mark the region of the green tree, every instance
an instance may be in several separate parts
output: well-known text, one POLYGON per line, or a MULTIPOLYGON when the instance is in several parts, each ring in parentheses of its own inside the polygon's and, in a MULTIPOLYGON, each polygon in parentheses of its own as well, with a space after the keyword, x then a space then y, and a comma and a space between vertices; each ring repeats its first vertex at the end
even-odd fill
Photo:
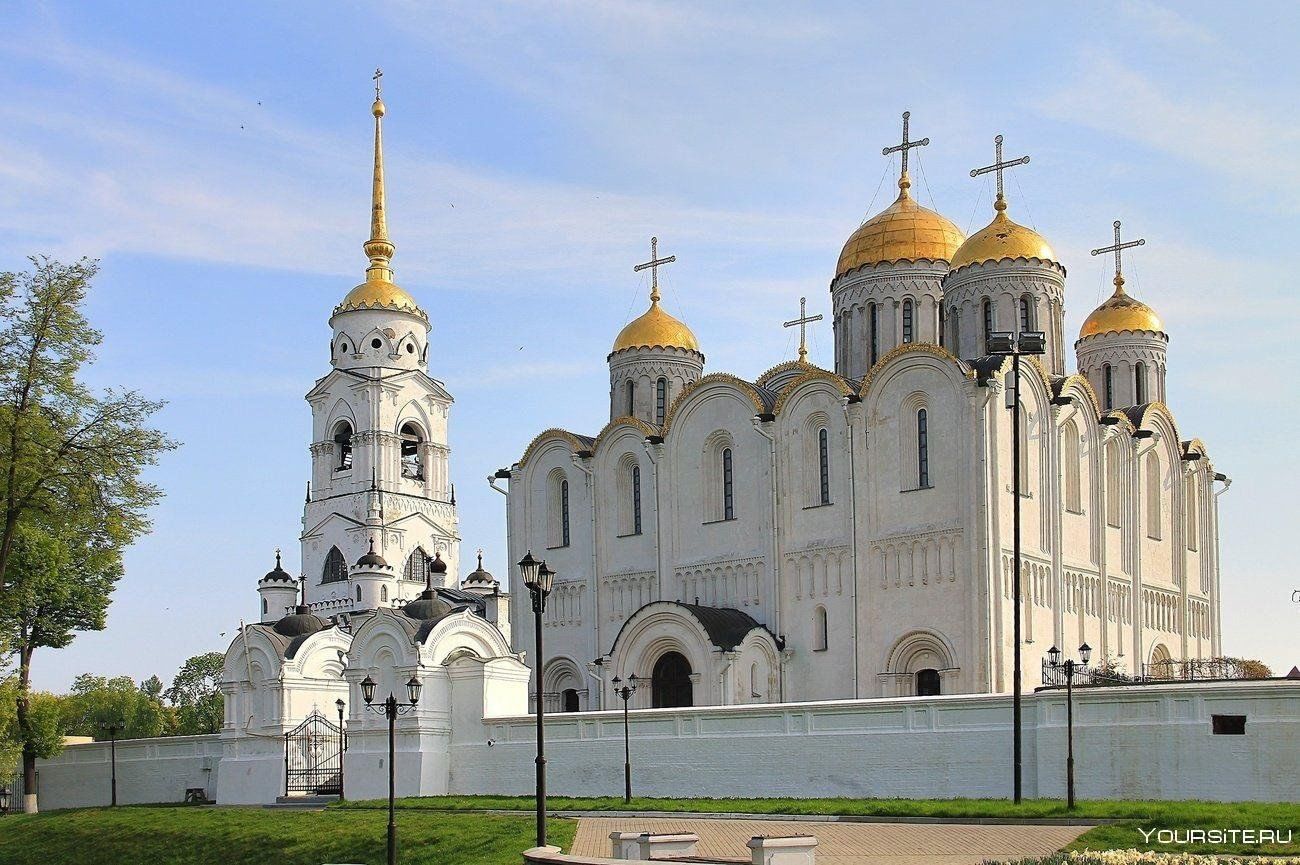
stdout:
POLYGON ((163 682, 157 675, 153 675, 140 683, 140 690, 146 695, 156 700, 161 700, 165 687, 163 682))
MULTIPOLYGON (((0 645, 17 664, 16 722, 24 745, 23 764, 27 790, 34 789, 35 760, 40 756, 30 691, 32 655, 36 649, 65 647, 78 631, 103 629, 110 592, 121 574, 121 551, 150 526, 147 512, 162 492, 142 479, 142 472, 176 444, 148 423, 162 405, 130 390, 95 393, 78 379, 102 338, 87 322, 81 310, 98 264, 84 259, 68 266, 46 258, 32 258, 30 271, 0 274, 0 645)), ((29 793, 24 808, 36 811, 35 793, 29 793)))
MULTIPOLYGON (((62 721, 62 698, 45 692, 34 692, 29 695, 30 740, 39 758, 49 758, 61 751, 63 734, 62 721)), ((16 677, 11 676, 0 682, 0 760, 6 768, 22 755, 24 741, 17 724, 16 704, 19 687, 16 677)))
POLYGON ((131 678, 124 676, 108 678, 83 673, 75 678, 69 693, 64 699, 62 722, 64 732, 68 735, 92 736, 98 739, 109 738, 104 725, 112 724, 120 727, 117 737, 121 739, 144 738, 165 735, 171 725, 170 712, 158 699, 148 696, 131 678))
POLYGON ((223 697, 218 688, 223 673, 224 655, 218 652, 211 652, 189 658, 178 672, 166 694, 168 700, 178 711, 178 734, 189 735, 219 732, 224 718, 223 697))

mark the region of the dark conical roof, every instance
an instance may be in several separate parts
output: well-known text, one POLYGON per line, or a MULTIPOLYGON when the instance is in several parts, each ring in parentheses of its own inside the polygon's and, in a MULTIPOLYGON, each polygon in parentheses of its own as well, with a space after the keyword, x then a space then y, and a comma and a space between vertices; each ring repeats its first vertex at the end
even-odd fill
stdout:
POLYGON ((322 630, 327 626, 324 620, 312 613, 310 607, 303 605, 298 605, 293 613, 282 618, 274 624, 273 630, 280 635, 292 638, 314 634, 322 630))
POLYGON ((477 555, 477 568, 465 577, 463 584, 476 584, 495 585, 497 582, 493 575, 483 567, 483 556, 481 548, 477 555))
POLYGON ((451 611, 451 607, 432 589, 426 589, 417 599, 407 603, 402 609, 404 614, 410 618, 420 621, 427 621, 439 618, 451 611))
POLYGON ((374 551, 374 542, 371 538, 368 552, 358 559, 356 565, 359 567, 389 567, 385 559, 374 551))
POLYGON ((281 565, 281 553, 277 547, 276 554, 276 562, 275 567, 264 575, 261 581, 275 581, 292 582, 293 578, 289 573, 284 570, 281 565))

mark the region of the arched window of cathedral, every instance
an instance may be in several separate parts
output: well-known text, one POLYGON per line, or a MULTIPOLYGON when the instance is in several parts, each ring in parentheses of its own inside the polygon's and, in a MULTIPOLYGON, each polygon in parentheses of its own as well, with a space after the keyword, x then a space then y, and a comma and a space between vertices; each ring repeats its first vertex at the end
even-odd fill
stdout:
POLYGON ((924 669, 917 672, 915 686, 917 696, 937 696, 941 694, 941 679, 938 671, 934 669, 924 669))
POLYGON ((830 493, 830 473, 828 439, 828 431, 825 427, 818 431, 819 494, 819 504, 826 505, 831 504, 830 493))
POLYGON ((949 309, 948 318, 948 323, 946 332, 947 344, 950 350, 954 355, 959 356, 961 351, 960 340, 960 318, 956 306, 949 309))
POLYGON ((924 408, 917 410, 916 421, 917 475, 917 488, 925 489, 930 487, 930 475, 928 445, 928 411, 924 408))
POLYGON ((1113 371, 1110 364, 1103 364, 1103 408, 1110 411, 1114 406, 1113 377, 1113 371))
POLYGON ((1106 498, 1107 522, 1110 526, 1117 527, 1121 526, 1121 489, 1120 450, 1118 441, 1112 441, 1107 446, 1105 450, 1106 465, 1105 469, 1106 487, 1105 494, 1106 498))
POLYGON ((1145 365, 1143 362, 1136 362, 1134 369, 1134 384, 1135 404, 1140 405, 1147 403, 1145 365))
POLYGON ((387 586, 381 586, 380 601, 386 603, 388 600, 388 590, 387 586))
POLYGON ((423 548, 417 546, 407 558, 403 570, 403 579, 424 584, 430 574, 430 558, 423 548))
POLYGON ((322 577, 322 583, 342 581, 347 579, 347 564, 340 550, 335 546, 328 551, 325 560, 322 577))
POLYGON ((268 611, 268 603, 266 598, 262 598, 261 603, 261 611, 263 615, 266 615, 268 611))
POLYGON ((665 422, 667 396, 667 379, 660 377, 656 383, 655 410, 655 423, 661 425, 665 422))
POLYGON ((732 448, 728 447, 723 449, 721 456, 722 460, 722 480, 723 520, 731 520, 735 518, 734 501, 734 481, 732 448))
POLYGON ((635 382, 630 379, 625 383, 626 399, 626 410, 625 414, 630 417, 635 416, 635 382))
POLYGON ((334 471, 343 471, 352 469, 353 457, 353 448, 352 441, 353 431, 350 423, 345 420, 337 424, 334 431, 333 438, 336 445, 336 452, 338 460, 334 471))
POLYGON ((828 648, 828 627, 827 612, 825 606, 817 606, 814 611, 813 634, 813 651, 826 651, 828 648))
POLYGON ((691 707, 693 703, 693 684, 691 680, 692 669, 688 660, 681 654, 675 651, 670 651, 661 656, 654 664, 651 680, 652 708, 691 707))
POLYGON ((902 333, 902 340, 904 344, 911 344, 914 340, 914 305, 911 299, 904 300, 902 311, 903 318, 902 333))
POLYGON ((1184 481, 1185 493, 1186 530, 1187 540, 1187 548, 1195 552, 1198 548, 1198 525, 1199 505, 1197 495, 1198 490, 1195 475, 1188 475, 1184 481))
POLYGON ((340 343, 339 350, 341 354, 346 354, 348 350, 348 343, 345 341, 340 343))
POLYGON ((751 699, 759 699, 763 696, 759 689, 759 678, 758 663, 752 663, 750 670, 750 695, 751 699))
POLYGON ((1030 473, 1029 422, 1027 410, 1023 404, 1018 407, 1019 419, 1019 434, 1015 457, 1018 461, 1019 469, 1021 495, 1028 495, 1028 491, 1032 489, 1030 481, 1030 473))
POLYGON ((988 352, 987 344, 995 328, 992 299, 986 298, 981 303, 984 346, 984 354, 988 352))
POLYGON ((423 437, 418 427, 414 424, 408 422, 402 426, 400 431, 401 445, 401 477, 420 481, 424 481, 424 475, 420 451, 423 437))
POLYGON ((631 473, 632 534, 640 535, 642 531, 641 486, 641 474, 639 465, 633 465, 631 473))
POLYGON ((879 354, 879 346, 878 307, 873 301, 867 305, 869 329, 869 350, 870 364, 873 366, 877 362, 879 354))
POLYGON ((1033 306, 1032 298, 1027 295, 1021 297, 1019 301, 1019 315, 1020 333, 1035 331, 1034 323, 1033 306))
POLYGON ((580 708, 579 694, 577 690, 573 688, 566 688, 561 693, 562 711, 566 713, 579 712, 580 708))
POLYGON ((564 547, 570 544, 570 507, 569 484, 562 468, 555 468, 548 477, 548 525, 547 544, 549 548, 564 547))
POLYGON ((1162 536, 1162 485, 1159 456, 1155 453, 1149 453, 1146 459, 1146 475, 1145 479, 1147 502, 1147 534, 1150 539, 1160 540, 1162 536))
POLYGON ((358 585, 356 588, 356 601, 359 602, 362 600, 362 594, 361 587, 358 585))
POLYGON ((1064 427, 1062 434, 1062 458, 1064 474, 1064 496, 1066 510, 1073 513, 1082 513, 1081 494, 1080 440, 1077 426, 1072 419, 1064 427))
POLYGON ((946 311, 940 305, 938 316, 938 344, 942 346, 946 346, 945 335, 945 331, 947 315, 946 311))

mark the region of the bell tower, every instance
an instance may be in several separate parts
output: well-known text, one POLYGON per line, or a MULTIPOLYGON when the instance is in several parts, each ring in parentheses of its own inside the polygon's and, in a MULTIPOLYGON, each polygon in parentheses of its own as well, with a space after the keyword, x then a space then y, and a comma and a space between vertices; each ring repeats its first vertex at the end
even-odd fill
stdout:
POLYGON ((313 414, 312 469, 303 516, 302 567, 312 591, 313 609, 324 613, 395 605, 415 597, 424 587, 431 562, 438 553, 456 574, 459 539, 454 493, 449 476, 448 417, 453 398, 428 369, 430 320, 413 297, 393 281, 392 259, 396 248, 388 236, 381 123, 387 111, 380 92, 381 71, 375 70, 374 155, 370 236, 363 247, 369 262, 364 282, 352 289, 330 315, 329 371, 306 396, 313 414), (381 557, 394 574, 393 591, 359 593, 351 572, 366 555, 381 557))

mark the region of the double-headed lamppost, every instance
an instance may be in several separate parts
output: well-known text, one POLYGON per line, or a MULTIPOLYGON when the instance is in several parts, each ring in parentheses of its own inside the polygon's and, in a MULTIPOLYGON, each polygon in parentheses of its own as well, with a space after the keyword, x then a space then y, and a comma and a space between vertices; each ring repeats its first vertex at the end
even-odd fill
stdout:
POLYGON ((1020 360, 1022 355, 1040 355, 1046 353, 1045 334, 1040 331, 1027 331, 1014 335, 1009 332, 990 333, 986 340, 986 351, 991 355, 1010 356, 1013 360, 1011 395, 1012 426, 1013 562, 1013 651, 1014 661, 1013 684, 1013 774, 1014 801, 1019 804, 1022 799, 1022 744, 1021 721, 1022 714, 1021 605, 1021 507, 1022 461, 1024 457, 1020 448, 1020 360))
MULTIPOLYGON (((1079 647, 1080 662, 1077 664, 1072 658, 1061 662, 1061 651, 1054 645, 1048 650, 1047 667, 1052 670, 1063 670, 1066 679, 1067 695, 1067 808, 1073 810, 1075 806, 1072 693, 1072 680, 1077 668, 1088 666, 1091 654, 1091 648, 1086 642, 1079 647)), ((1044 674, 1045 685, 1049 677, 1045 669, 1044 674)))
POLYGON ((120 721, 99 723, 100 729, 108 733, 110 740, 111 768, 111 806, 117 806, 117 791, 115 746, 117 734, 124 730, 124 724, 120 721))
POLYGON ((625 682, 617 676, 612 679, 615 694, 623 700, 624 706, 623 712, 625 749, 625 803, 630 803, 632 796, 630 757, 630 744, 628 706, 631 695, 636 692, 639 680, 636 673, 632 673, 625 682))
POLYGON ((368 710, 385 716, 388 720, 389 785, 387 839, 387 865, 396 865, 395 786, 395 721, 399 715, 412 711, 418 703, 422 685, 414 674, 406 684, 409 704, 399 704, 392 692, 379 707, 372 705, 377 683, 368 675, 360 684, 364 701, 368 710))
POLYGON ((344 716, 345 704, 344 699, 340 698, 335 701, 339 723, 339 797, 340 801, 344 801, 344 756, 346 749, 346 736, 344 728, 344 716))
POLYGON ((536 765, 536 847, 546 846, 546 798, 544 740, 544 697, 542 679, 544 666, 542 620, 546 599, 552 588, 555 573, 547 567, 546 562, 533 559, 530 549, 518 564, 521 579, 531 594, 534 615, 535 647, 534 675, 536 686, 536 728, 537 750, 535 761, 536 765))

